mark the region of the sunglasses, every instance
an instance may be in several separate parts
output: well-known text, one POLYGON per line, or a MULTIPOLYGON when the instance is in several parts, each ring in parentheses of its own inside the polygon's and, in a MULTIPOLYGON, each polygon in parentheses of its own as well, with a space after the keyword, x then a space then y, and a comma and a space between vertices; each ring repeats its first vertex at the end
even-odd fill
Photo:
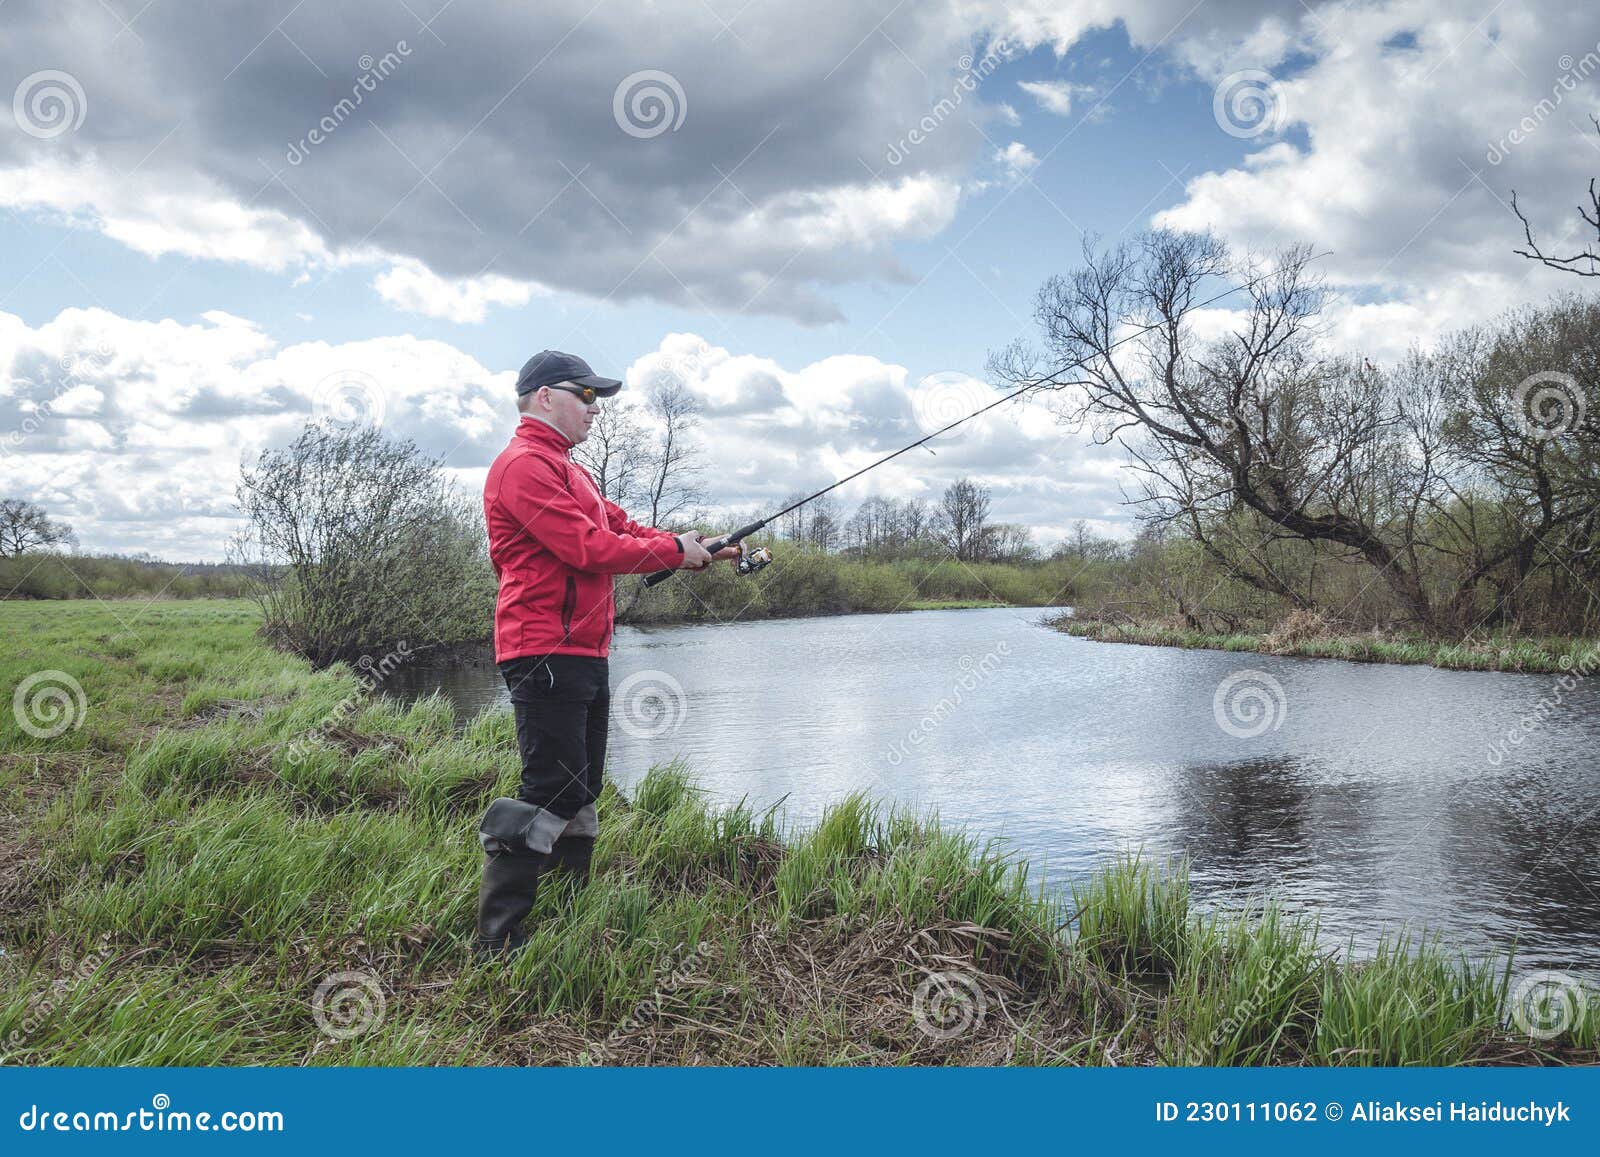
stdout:
POLYGON ((594 387, 588 386, 579 386, 568 384, 555 384, 545 387, 554 390, 558 390, 571 393, 579 397, 583 404, 588 405, 594 404, 599 395, 594 387))

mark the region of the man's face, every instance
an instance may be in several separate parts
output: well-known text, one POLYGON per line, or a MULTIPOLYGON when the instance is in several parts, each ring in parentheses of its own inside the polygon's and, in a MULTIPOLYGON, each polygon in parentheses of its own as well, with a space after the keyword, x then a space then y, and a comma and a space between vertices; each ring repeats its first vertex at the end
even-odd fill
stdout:
POLYGON ((587 437, 592 424, 599 412, 599 399, 586 406, 578 395, 564 389, 543 389, 541 402, 536 404, 546 408, 543 416, 574 444, 582 443, 587 437))

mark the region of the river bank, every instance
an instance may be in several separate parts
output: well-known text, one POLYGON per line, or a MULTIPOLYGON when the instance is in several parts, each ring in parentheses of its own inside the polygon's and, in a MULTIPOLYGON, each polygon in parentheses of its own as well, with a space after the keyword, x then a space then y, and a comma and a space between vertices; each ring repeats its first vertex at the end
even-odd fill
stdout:
POLYGON ((1344 634, 1327 632, 1265 631, 1220 634, 1182 628, 1163 623, 1133 621, 1122 617, 1082 617, 1069 613, 1048 618, 1048 625, 1065 633, 1095 641, 1310 658, 1334 658, 1357 662, 1426 665, 1442 669, 1584 676, 1600 667, 1600 641, 1566 637, 1514 637, 1487 635, 1460 642, 1372 633, 1344 634))
POLYGON ((965 1064, 1249 1063, 1294 1064, 1534 1063, 1597 1060, 1594 1000, 1551 1035, 1502 967, 1461 962, 1426 944, 1396 942, 1359 965, 1318 949, 1310 925, 1269 905, 1218 917, 1195 910, 1183 869, 1129 860, 1105 863, 1063 899, 1039 892, 1026 864, 917 815, 884 810, 851 795, 799 830, 774 813, 710 805, 681 767, 656 768, 623 796, 606 792, 595 882, 580 894, 551 888, 534 911, 530 949, 512 963, 475 967, 467 957, 480 856, 471 829, 487 800, 512 788, 516 748, 508 714, 487 712, 461 730, 440 699, 403 706, 365 696, 356 672, 339 666, 320 673, 259 643, 253 612, 242 604, 187 602, 127 609, 82 603, 0 607, 6 687, 32 682, 0 724, 0 785, 8 805, 0 839, 0 1045, 9 1063, 102 1065, 602 1063, 965 1064))

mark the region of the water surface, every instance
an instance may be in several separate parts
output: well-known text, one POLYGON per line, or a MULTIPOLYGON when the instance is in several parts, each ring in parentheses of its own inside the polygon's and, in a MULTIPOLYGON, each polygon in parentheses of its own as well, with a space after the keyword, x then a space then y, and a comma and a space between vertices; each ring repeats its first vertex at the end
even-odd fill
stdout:
MULTIPOLYGON (((616 631, 610 664, 614 701, 609 773, 626 789, 652 765, 682 755, 714 797, 766 805, 783 799, 789 820, 803 823, 852 790, 925 810, 982 837, 999 837, 1060 887, 1121 850, 1190 857, 1197 896, 1207 903, 1235 903, 1262 890, 1319 915, 1325 936, 1369 947, 1380 930, 1432 931, 1476 954, 1518 944, 1518 965, 1600 972, 1600 696, 1591 680, 1565 691, 1556 678, 1096 643, 1040 627, 1037 608, 853 616, 616 631)), ((390 687, 404 697, 443 690, 465 715, 507 703, 497 669, 484 665, 400 671, 390 687)))

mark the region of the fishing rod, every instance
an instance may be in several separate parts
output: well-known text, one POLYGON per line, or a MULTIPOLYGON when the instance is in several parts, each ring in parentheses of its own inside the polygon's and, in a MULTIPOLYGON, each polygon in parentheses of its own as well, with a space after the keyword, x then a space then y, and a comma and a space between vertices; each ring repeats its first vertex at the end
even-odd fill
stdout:
MULTIPOLYGON (((1019 397, 1031 390, 1040 389, 1066 371, 1082 367, 1094 358, 1108 353, 1129 341, 1159 327, 1163 323, 1151 323, 1110 344, 1104 350, 1065 364, 1046 377, 1028 383, 1016 390, 865 466, 830 485, 795 502, 775 513, 703 545, 713 555, 728 546, 741 544, 744 538, 757 532, 776 520, 866 473, 985 413, 1019 397)), ((1193 306, 1193 310, 1201 309, 1274 276, 1282 270, 1273 270, 1238 286, 1234 286, 1193 306)), ((738 563, 741 574, 752 573, 771 561, 770 552, 762 548, 751 561, 742 556, 738 563)), ((642 585, 646 588, 652 587, 678 574, 677 569, 665 569, 648 575, 642 585)))

